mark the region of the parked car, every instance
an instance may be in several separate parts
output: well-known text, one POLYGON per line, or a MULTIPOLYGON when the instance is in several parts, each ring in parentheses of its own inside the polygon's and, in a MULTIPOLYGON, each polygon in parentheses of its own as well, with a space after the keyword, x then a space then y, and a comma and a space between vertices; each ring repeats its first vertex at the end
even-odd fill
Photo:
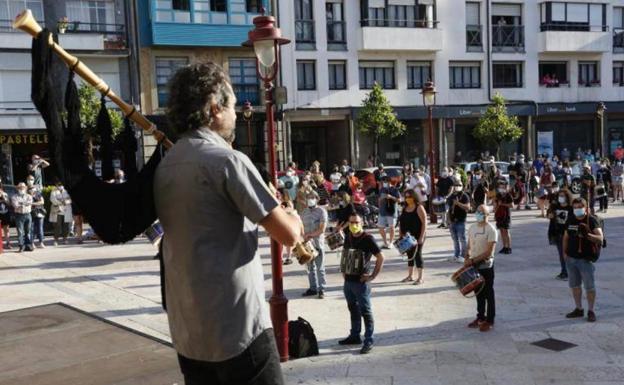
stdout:
MULTIPOLYGON (((377 184, 375 178, 374 173, 377 168, 372 167, 366 168, 355 171, 355 176, 362 182, 363 186, 363 191, 368 195, 373 192, 377 188, 377 184)), ((402 181, 402 167, 398 166, 385 166, 384 170, 386 174, 390 179, 390 181, 394 186, 399 185, 402 181)))
MULTIPOLYGON (((509 182, 509 169, 510 163, 502 161, 495 161, 495 166, 496 164, 497 169, 501 170, 502 176, 509 182)), ((456 165, 463 169, 466 173, 466 174, 470 173, 471 175, 478 166, 478 162, 463 162, 456 165)), ((490 162, 483 162, 484 172, 489 172, 490 168, 490 162)))

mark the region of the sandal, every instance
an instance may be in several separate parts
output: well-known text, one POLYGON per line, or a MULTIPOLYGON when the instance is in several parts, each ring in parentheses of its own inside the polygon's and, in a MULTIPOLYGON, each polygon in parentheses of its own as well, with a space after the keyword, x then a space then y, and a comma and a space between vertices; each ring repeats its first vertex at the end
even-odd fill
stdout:
POLYGON ((425 282, 424 281, 423 279, 418 279, 412 284, 416 285, 420 285, 425 282))
POLYGON ((412 282, 413 280, 413 278, 411 277, 407 277, 405 278, 400 282, 406 283, 407 282, 412 282))

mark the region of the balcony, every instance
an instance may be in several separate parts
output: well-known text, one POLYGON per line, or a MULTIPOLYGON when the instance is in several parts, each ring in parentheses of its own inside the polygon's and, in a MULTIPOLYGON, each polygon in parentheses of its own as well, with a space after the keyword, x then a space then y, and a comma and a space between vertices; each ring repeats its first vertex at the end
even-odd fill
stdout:
POLYGON ((542 24, 538 37, 538 52, 543 53, 572 53, 576 52, 595 53, 599 53, 608 52, 613 49, 612 38, 607 26, 594 26, 558 23, 551 24, 542 24))
POLYGON ((616 53, 624 53, 624 29, 616 28, 618 29, 614 29, 613 34, 613 52, 616 53))
POLYGON ((260 105, 260 95, 259 88, 257 84, 232 84, 233 88, 237 101, 237 105, 242 105, 245 101, 249 101, 254 107, 260 105))
POLYGON ((492 52, 511 52, 513 53, 525 51, 524 36, 524 26, 503 25, 492 26, 492 52))
POLYGON ((466 48, 468 52, 483 52, 482 31, 482 25, 466 25, 466 42, 467 46, 466 48))
POLYGON ((436 27, 438 22, 434 21, 418 20, 394 20, 366 19, 361 21, 362 28, 360 28, 358 39, 358 50, 363 51, 410 51, 433 52, 442 50, 443 46, 443 38, 442 31, 436 27))

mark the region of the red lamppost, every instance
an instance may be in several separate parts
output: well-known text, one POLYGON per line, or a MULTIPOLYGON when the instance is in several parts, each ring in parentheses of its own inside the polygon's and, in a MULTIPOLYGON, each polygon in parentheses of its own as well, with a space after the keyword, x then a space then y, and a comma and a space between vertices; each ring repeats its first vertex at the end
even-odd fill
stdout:
POLYGON ((249 157, 252 158, 253 154, 251 126, 251 120, 253 116, 254 109, 250 101, 245 101, 243 106, 242 111, 243 118, 247 124, 247 137, 248 141, 247 143, 249 147, 249 157))
POLYGON ((436 102, 436 92, 434 84, 431 80, 425 83, 425 84, 421 92, 423 99, 423 104, 428 108, 428 121, 429 143, 429 161, 431 185, 431 195, 429 200, 430 208, 430 223, 434 224, 437 223, 437 218, 432 200, 436 198, 436 172, 435 149, 435 140, 433 132, 433 120, 432 115, 433 107, 436 102))
MULTIPOLYGON (((278 73, 279 65, 279 46, 290 43, 289 39, 282 38, 280 29, 275 26, 275 17, 265 15, 264 7, 261 16, 254 17, 253 22, 255 28, 248 33, 249 40, 241 45, 248 47, 253 47, 256 55, 256 67, 258 75, 263 82, 265 91, 266 116, 268 135, 269 169, 273 185, 277 187, 277 176, 276 153, 273 91, 274 87, 273 82, 278 73)), ((283 294, 282 246, 276 241, 271 238, 272 282, 273 293, 269 301, 270 305, 270 312, 281 362, 288 361, 288 330, 287 299, 283 294)))

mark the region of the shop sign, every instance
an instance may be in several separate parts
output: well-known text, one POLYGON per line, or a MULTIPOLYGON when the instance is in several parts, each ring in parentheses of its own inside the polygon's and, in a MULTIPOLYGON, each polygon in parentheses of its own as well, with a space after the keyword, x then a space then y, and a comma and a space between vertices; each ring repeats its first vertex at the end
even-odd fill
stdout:
POLYGON ((0 145, 10 145, 33 144, 48 144, 48 134, 0 134, 0 145))
POLYGON ((476 108, 478 109, 470 108, 460 108, 458 112, 459 117, 479 117, 485 114, 487 107, 482 107, 484 108, 476 108))
POLYGON ((575 106, 549 106, 547 107, 546 108, 546 113, 561 113, 576 112, 577 110, 575 106))

